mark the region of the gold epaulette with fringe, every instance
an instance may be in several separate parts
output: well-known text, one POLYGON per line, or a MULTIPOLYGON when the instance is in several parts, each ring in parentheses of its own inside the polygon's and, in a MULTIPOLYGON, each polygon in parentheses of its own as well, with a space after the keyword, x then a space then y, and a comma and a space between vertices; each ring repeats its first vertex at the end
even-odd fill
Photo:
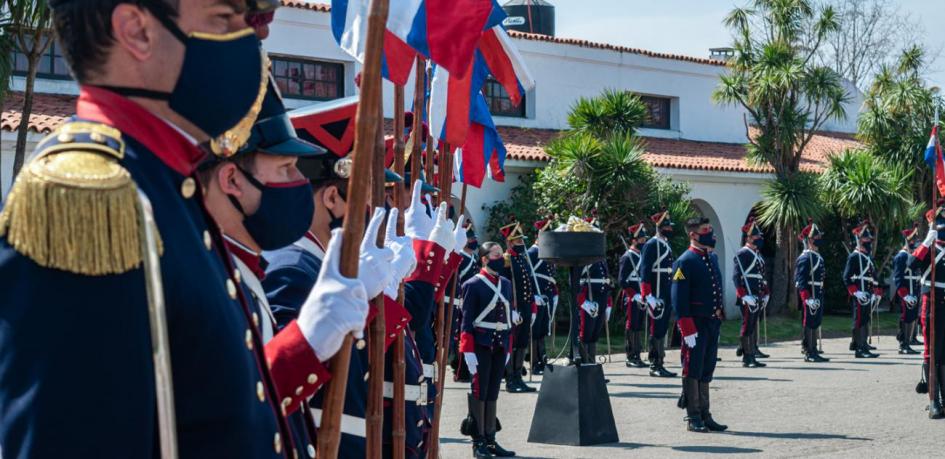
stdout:
POLYGON ((85 121, 72 121, 61 126, 38 144, 35 157, 20 171, 0 215, 0 237, 5 237, 12 247, 41 266, 79 274, 95 276, 124 273, 139 266, 143 258, 140 214, 141 210, 137 188, 129 173, 118 161, 124 156, 124 143, 119 130, 103 124, 85 121))

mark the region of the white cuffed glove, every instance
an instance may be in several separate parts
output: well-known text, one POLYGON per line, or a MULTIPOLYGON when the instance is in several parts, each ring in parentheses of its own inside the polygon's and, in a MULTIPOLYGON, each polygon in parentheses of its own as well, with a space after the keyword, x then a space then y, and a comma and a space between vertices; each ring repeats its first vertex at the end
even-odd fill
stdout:
POLYGON ((478 361, 476 354, 472 352, 463 352, 464 359, 468 368, 470 375, 474 375, 477 373, 478 361))
POLYGON ((459 254, 463 252, 467 243, 466 229, 463 226, 465 222, 465 215, 460 215, 457 220, 453 233, 454 239, 454 244, 453 251, 459 254))
POLYGON ((643 302, 642 296, 638 293, 632 297, 632 301, 636 303, 640 303, 643 302))
POLYGON ((534 295, 533 297, 534 301, 538 306, 542 306, 545 305, 545 302, 542 296, 540 295, 534 295))
POLYGON ((870 295, 863 291, 858 291, 854 293, 854 295, 859 302, 864 303, 870 300, 871 300, 870 295))
POLYGON ((926 247, 930 247, 934 243, 938 236, 937 231, 934 227, 930 227, 926 236, 922 243, 922 245, 926 247))
POLYGON ((881 302, 882 298, 881 296, 876 294, 872 294, 871 297, 871 301, 876 304, 878 304, 881 302))
POLYGON ((819 301, 813 298, 810 298, 806 300, 805 303, 809 308, 816 308, 818 302, 819 301))
POLYGON ((612 308, 613 307, 608 307, 605 309, 606 315, 606 321, 609 322, 611 316, 612 308))
POLYGON ((758 298, 753 295, 746 295, 742 297, 742 302, 748 305, 749 306, 756 306, 758 303, 758 298))
POLYGON ((653 295, 649 294, 648 294, 645 299, 650 308, 654 309, 657 308, 658 304, 657 300, 653 295))
POLYGON ((425 240, 433 229, 434 223, 432 214, 428 215, 428 208, 421 200, 421 184, 418 180, 414 185, 410 206, 405 212, 405 234, 415 240, 425 240))
POLYGON ((698 335, 698 333, 694 333, 694 334, 687 336, 684 337, 684 341, 686 346, 692 349, 693 348, 695 347, 698 335))
POLYGON ((363 338, 363 331, 368 313, 368 295, 361 280, 347 278, 342 275, 339 268, 341 253, 342 238, 341 229, 334 231, 327 247, 323 264, 314 287, 300 310, 297 325, 320 361, 327 361, 339 350, 346 335, 352 333, 358 339, 363 338))
POLYGON ((392 249, 378 247, 376 242, 380 226, 383 222, 386 211, 382 208, 376 208, 372 217, 368 224, 367 229, 361 244, 359 260, 359 272, 358 277, 363 283, 369 298, 373 298, 381 294, 394 277, 393 267, 391 263, 394 257, 394 253, 392 249))
POLYGON ((452 222, 447 217, 447 205, 445 202, 440 204, 436 212, 435 222, 433 227, 427 240, 434 242, 448 252, 452 250, 455 243, 455 239, 453 234, 454 226, 452 222))
POLYGON ((917 297, 913 295, 908 295, 903 298, 903 300, 909 305, 915 305, 917 302, 917 297))
POLYGON ((412 274, 417 265, 416 257, 411 238, 407 236, 397 236, 396 226, 399 213, 399 209, 393 208, 389 212, 384 245, 393 251, 394 257, 391 263, 393 270, 393 282, 396 286, 404 279, 412 274))
POLYGON ((599 307, 597 303, 592 301, 584 301, 581 306, 582 309, 586 311, 586 313, 592 316, 592 317, 596 317, 599 307))
POLYGON ((522 318, 518 311, 516 310, 512 310, 512 320, 513 324, 518 325, 522 323, 522 318))

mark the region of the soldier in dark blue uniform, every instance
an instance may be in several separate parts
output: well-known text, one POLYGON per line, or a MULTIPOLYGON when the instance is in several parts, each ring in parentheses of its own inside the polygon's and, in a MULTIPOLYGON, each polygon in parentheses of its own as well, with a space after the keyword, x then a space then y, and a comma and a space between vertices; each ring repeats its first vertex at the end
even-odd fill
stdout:
POLYGON ((899 324, 900 328, 897 337, 900 344, 899 354, 919 354, 910 345, 919 311, 918 298, 920 291, 920 273, 913 269, 914 260, 911 253, 918 247, 918 227, 914 226, 901 232, 904 239, 904 246, 892 260, 896 298, 901 312, 899 324))
POLYGON ((869 222, 865 221, 851 231, 857 248, 848 257, 842 278, 849 294, 853 318, 853 332, 855 343, 855 358, 874 358, 879 356, 869 349, 867 340, 871 314, 878 305, 882 296, 882 291, 877 280, 876 270, 871 256, 873 237, 869 222))
POLYGON ((921 272, 922 296, 921 318, 923 327, 924 352, 923 357, 922 380, 916 390, 921 393, 932 391, 931 401, 928 407, 928 416, 932 419, 945 418, 943 410, 943 395, 945 391, 945 343, 945 310, 945 241, 943 237, 945 233, 945 202, 939 201, 936 208, 927 212, 926 217, 930 228, 923 242, 913 253, 915 262, 913 268, 916 272, 921 272), (933 284, 931 277, 931 265, 933 257, 936 266, 934 279, 935 297, 935 323, 931 323, 931 291, 933 284), (936 372, 936 385, 928 385, 930 371, 936 372), (930 349, 934 349, 934 361, 931 360, 930 349), (934 342, 930 339, 934 328, 934 342))
POLYGON ((676 374, 665 369, 664 365, 665 353, 665 345, 664 340, 669 327, 671 297, 672 267, 675 259, 667 238, 672 235, 674 224, 671 220, 668 211, 663 211, 650 217, 656 229, 656 235, 646 242, 642 250, 642 271, 641 294, 648 306, 647 311, 650 319, 649 338, 649 349, 650 375, 661 377, 675 377, 676 374))
POLYGON ((735 354, 743 358, 743 366, 754 368, 767 366, 757 360, 756 355, 757 338, 759 317, 767 303, 769 291, 765 277, 765 267, 764 260, 759 252, 764 242, 763 234, 752 218, 742 229, 744 241, 744 246, 735 254, 733 280, 737 295, 736 304, 742 313, 742 324, 740 332, 740 344, 735 354))
POLYGON ((819 253, 819 249, 823 242, 823 234, 815 223, 811 219, 806 226, 800 233, 799 237, 804 249, 795 262, 795 284, 799 297, 799 302, 802 312, 802 325, 803 329, 802 348, 806 362, 825 362, 830 360, 820 354, 817 343, 817 331, 821 325, 824 309, 824 300, 825 296, 824 283, 826 275, 824 259, 819 253))
MULTIPOLYGON (((537 238, 527 252, 527 260, 534 277, 534 283, 536 287, 535 301, 537 309, 532 326, 532 332, 533 342, 531 350, 532 355, 532 370, 535 375, 542 375, 547 362, 545 338, 551 335, 554 315, 558 301, 558 291, 555 277, 556 267, 551 263, 540 258, 537 238)), ((553 215, 534 223, 540 239, 542 231, 548 230, 553 220, 553 215)))
POLYGON ((76 116, 39 144, 36 155, 20 173, 0 215, 0 287, 7 293, 0 310, 0 347, 5 355, 0 365, 0 439, 5 457, 108 457, 155 457, 176 452, 181 457, 284 457, 293 453, 292 434, 284 418, 331 376, 321 362, 333 356, 346 334, 362 331, 367 308, 363 283, 339 275, 337 248, 327 277, 337 290, 316 289, 297 320, 264 346, 236 268, 224 247, 219 230, 206 211, 195 171, 208 150, 228 155, 247 138, 261 104, 267 82, 258 42, 230 3, 202 9, 183 0, 178 11, 192 12, 182 32, 174 7, 164 3, 53 2, 52 21, 67 61, 81 86, 76 116), (113 40, 101 41, 101 24, 111 24, 113 40), (156 44, 155 40, 178 40, 184 45, 156 44))
MULTIPOLYGON (((450 364, 454 372, 454 380, 458 382, 470 382, 470 376, 458 348, 462 318, 462 299, 461 292, 457 292, 456 298, 451 299, 454 307, 450 343, 450 364)), ((478 257, 478 242, 473 225, 467 222, 466 235, 468 243, 461 254, 462 258, 457 271, 460 286, 477 274, 481 268, 478 257)))
POLYGON ((514 327, 512 331, 512 353, 506 375, 506 390, 511 393, 519 393, 536 392, 535 388, 528 386, 523 379, 525 355, 531 342, 531 328, 537 308, 535 297, 536 293, 533 273, 528 260, 525 239, 520 223, 514 222, 501 228, 500 232, 507 239, 508 247, 505 257, 508 261, 507 266, 500 272, 501 276, 510 280, 514 297, 515 313, 512 319, 514 327))
POLYGON ((602 260, 586 266, 581 271, 580 285, 581 287, 577 299, 580 317, 578 338, 580 344, 584 351, 581 355, 587 358, 586 363, 596 363, 596 350, 597 342, 602 334, 611 314, 612 306, 611 293, 613 289, 606 262, 602 260))
POLYGON ((505 261, 500 244, 487 242, 480 246, 480 261, 484 267, 476 276, 463 284, 463 320, 460 345, 460 350, 472 376, 470 410, 476 429, 473 439, 473 453, 475 458, 506 457, 515 456, 514 452, 505 450, 496 442, 495 435, 497 428, 497 401, 502 375, 511 354, 512 340, 511 332, 514 307, 511 281, 498 275, 500 270, 505 269, 505 261))
POLYGON ((718 423, 711 416, 709 384, 713 378, 716 362, 721 321, 724 317, 722 279, 717 257, 709 250, 715 246, 714 231, 707 218, 694 218, 687 221, 686 228, 690 238, 690 248, 674 263, 672 281, 672 306, 678 317, 679 328, 683 339, 681 354, 683 373, 683 388, 687 414, 687 430, 696 432, 723 431, 728 427, 718 423))
POLYGON ((618 276, 620 286, 623 290, 622 298, 626 311, 625 346, 627 367, 643 368, 647 366, 640 357, 642 350, 642 336, 647 317, 647 305, 641 294, 642 270, 642 261, 640 247, 646 242, 648 235, 643 221, 628 228, 630 239, 630 245, 625 253, 620 257, 618 276))

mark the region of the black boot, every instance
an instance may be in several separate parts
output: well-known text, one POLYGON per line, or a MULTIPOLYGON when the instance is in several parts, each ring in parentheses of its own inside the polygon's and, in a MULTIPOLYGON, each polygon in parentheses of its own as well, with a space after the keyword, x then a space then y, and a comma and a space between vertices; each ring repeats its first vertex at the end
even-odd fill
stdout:
POLYGON ((699 382, 700 405, 702 418, 704 424, 709 431, 720 432, 727 430, 728 426, 716 422, 713 418, 710 411, 710 402, 709 383, 705 382, 699 382))
POLYGON ((485 402, 485 441, 487 450, 493 457, 511 457, 515 456, 515 452, 506 450, 496 443, 495 436, 497 429, 497 401, 485 402))
MULTIPOLYGON (((862 349, 862 347, 859 341, 858 328, 854 328, 851 333, 851 340, 849 348, 850 351, 856 351, 862 349)), ((858 306, 853 306, 856 307, 858 306)))
POLYGON ((534 354, 531 359, 531 370, 534 375, 542 375, 546 364, 546 357, 544 351, 544 337, 543 337, 533 340, 533 350, 534 354))
POLYGON ((876 358, 880 355, 870 351, 875 350, 875 347, 868 345, 868 325, 860 326, 860 334, 863 352, 867 358, 876 358))
POLYGON ((811 329, 805 328, 805 333, 808 338, 807 340, 808 344, 807 356, 805 359, 806 362, 820 363, 829 361, 829 359, 822 357, 820 353, 817 348, 817 341, 815 335, 815 330, 811 329))
POLYGON ((630 363, 632 367, 639 368, 645 368, 649 365, 642 361, 641 357, 642 347, 642 332, 637 331, 631 332, 631 336, 633 347, 633 351, 632 356, 630 363))
POLYGON ((742 347, 749 350, 748 352, 743 352, 742 357, 743 367, 750 368, 757 368, 764 367, 767 365, 760 362, 758 362, 751 350, 752 349, 751 338, 750 336, 742 336, 740 340, 742 347))
POLYGON ((910 323, 903 323, 903 332, 904 336, 900 346, 900 354, 913 355, 919 354, 920 352, 913 349, 910 344, 909 338, 915 325, 915 321, 910 323))
POLYGON ((656 349, 657 360, 651 365, 649 375, 655 377, 674 378, 678 374, 666 370, 663 365, 664 358, 663 343, 661 342, 657 342, 656 349))
POLYGON ((470 396, 469 400, 471 423, 473 428, 472 443, 473 457, 479 459, 490 459, 494 457, 487 449, 485 433, 485 402, 476 399, 470 396))
POLYGON ((920 380, 915 387, 915 391, 920 394, 927 394, 929 389, 928 380, 929 365, 928 362, 924 362, 922 366, 920 380))
POLYGON ((629 330, 625 330, 625 352, 626 356, 625 361, 625 367, 632 367, 632 364, 634 352, 633 339, 632 337, 633 333, 629 330))
POLYGON ((945 413, 943 413, 942 400, 942 396, 943 392, 942 389, 945 384, 941 379, 945 374, 945 368, 941 365, 935 365, 938 380, 933 388, 931 384, 929 389, 933 391, 932 400, 929 406, 929 419, 940 419, 945 418, 945 413))
POLYGON ((758 331, 757 326, 754 332, 751 337, 751 341, 753 352, 755 358, 768 358, 771 356, 760 351, 758 344, 758 331))
POLYGON ((597 358, 596 351, 596 343, 586 343, 585 346, 588 358, 588 363, 592 364, 597 363, 596 356, 597 358))
POLYGON ((686 401, 686 409, 687 415, 685 419, 687 422, 687 431, 703 433, 709 431, 703 422, 701 406, 700 400, 699 383, 695 378, 683 378, 683 389, 686 401))

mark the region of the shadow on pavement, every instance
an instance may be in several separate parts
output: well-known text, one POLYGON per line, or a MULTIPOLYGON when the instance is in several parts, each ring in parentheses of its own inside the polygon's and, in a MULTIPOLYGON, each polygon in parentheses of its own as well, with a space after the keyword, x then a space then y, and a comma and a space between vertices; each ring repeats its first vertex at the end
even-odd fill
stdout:
POLYGON ((692 453, 719 454, 735 454, 758 453, 764 452, 763 450, 754 448, 726 447, 724 446, 680 446, 676 447, 672 447, 673 450, 692 453))
POLYGON ((621 392, 619 393, 609 393, 610 397, 625 398, 647 398, 651 399, 660 398, 675 399, 679 398, 679 393, 657 392, 621 392))
POLYGON ((846 368, 834 366, 826 366, 829 365, 851 363, 847 361, 832 361, 819 366, 792 367, 772 366, 767 367, 767 369, 803 370, 810 371, 869 371, 865 369, 851 368, 846 368))
POLYGON ((775 378, 758 377, 744 376, 714 376, 713 379, 716 380, 743 381, 761 381, 784 382, 792 382, 795 381, 791 379, 775 378))
POLYGON ((466 437, 460 438, 445 437, 441 437, 439 441, 443 444, 471 444, 470 440, 466 437))
POLYGON ((805 433, 763 432, 749 432, 729 431, 722 434, 724 435, 765 438, 780 439, 813 440, 835 439, 844 440, 869 441, 873 441, 873 438, 854 437, 850 437, 846 435, 819 433, 805 433))
POLYGON ((655 389, 680 389, 682 385, 678 384, 646 384, 624 383, 615 383, 613 382, 608 384, 608 386, 622 386, 639 387, 655 389))
POLYGON ((663 447, 663 445, 644 444, 640 443, 622 442, 612 443, 607 444, 593 445, 594 448, 616 448, 629 450, 642 448, 659 447, 663 447))

